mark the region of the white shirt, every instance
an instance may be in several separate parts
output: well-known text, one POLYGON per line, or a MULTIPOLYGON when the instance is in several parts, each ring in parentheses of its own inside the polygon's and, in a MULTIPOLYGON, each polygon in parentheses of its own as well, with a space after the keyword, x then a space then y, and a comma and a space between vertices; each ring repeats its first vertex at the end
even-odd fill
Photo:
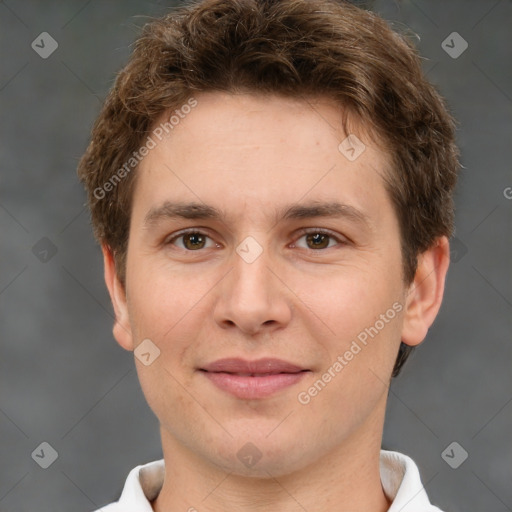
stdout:
MULTIPOLYGON (((380 472, 382 487, 387 497, 392 503, 387 512, 441 512, 440 509, 430 504, 429 500, 422 484, 417 466, 411 458, 397 452, 387 451, 382 450, 380 456, 380 472)), ((165 470, 164 461, 161 460, 138 466, 129 473, 120 500, 95 511, 97 512, 153 512, 150 502, 157 497, 163 485, 165 470)))

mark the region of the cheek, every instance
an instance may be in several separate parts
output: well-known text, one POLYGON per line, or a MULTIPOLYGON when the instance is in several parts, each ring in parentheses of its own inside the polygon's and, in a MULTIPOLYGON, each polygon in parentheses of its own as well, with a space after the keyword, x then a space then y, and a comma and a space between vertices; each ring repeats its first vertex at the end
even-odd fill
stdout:
POLYGON ((311 312, 321 320, 330 333, 339 338, 346 339, 357 334, 359 330, 374 322, 375 318, 386 311, 397 297, 393 286, 388 286, 387 282, 377 278, 371 270, 352 267, 335 270, 331 275, 301 277, 297 280, 294 290, 311 312))
POLYGON ((398 263, 386 273, 379 270, 379 265, 375 265, 362 268, 353 267, 340 269, 330 277, 325 276, 321 279, 316 276, 300 281, 302 289, 297 294, 305 303, 304 313, 315 319, 316 328, 311 330, 317 350, 321 345, 325 354, 323 358, 324 371, 333 365, 338 357, 346 355, 342 378, 335 379, 337 383, 332 386, 332 391, 340 385, 339 392, 344 395, 343 387, 351 390, 348 396, 357 396, 365 386, 381 388, 379 377, 386 381, 392 369, 400 341, 400 335, 402 323, 403 290, 399 283, 400 267, 398 263))
POLYGON ((146 396, 151 407, 156 406, 160 400, 168 401, 172 397, 176 400, 181 401, 181 385, 175 390, 173 375, 186 388, 191 384, 189 380, 198 361, 198 356, 207 350, 212 333, 210 324, 213 308, 210 295, 220 278, 204 271, 178 273, 165 265, 155 265, 151 270, 148 265, 140 266, 140 271, 134 268, 131 290, 132 299, 129 303, 131 327, 136 340, 135 345, 147 338, 154 342, 160 350, 160 356, 155 362, 155 372, 144 372, 145 368, 138 364, 138 369, 142 387, 153 396, 146 396), (163 382, 171 386, 166 393, 162 387, 163 382))
POLYGON ((157 263, 152 265, 148 262, 137 266, 135 261, 128 276, 130 316, 133 330, 141 337, 153 337, 158 340, 164 340, 183 320, 190 316, 194 316, 198 305, 215 282, 204 275, 192 275, 182 272, 178 273, 164 264, 157 263))

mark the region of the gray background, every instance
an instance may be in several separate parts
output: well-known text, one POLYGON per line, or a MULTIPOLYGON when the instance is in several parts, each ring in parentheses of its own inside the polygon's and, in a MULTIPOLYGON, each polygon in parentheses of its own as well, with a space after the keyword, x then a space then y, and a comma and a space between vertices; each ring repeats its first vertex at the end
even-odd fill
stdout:
MULTIPOLYGON (((90 128, 116 72, 127 59, 130 45, 145 17, 165 13, 170 2, 119 1, 0 1, 0 93, 2 128, 0 140, 0 309, 1 313, 0 398, 0 511, 89 511, 118 497, 128 471, 138 464, 161 457, 157 423, 141 395, 131 355, 119 348, 111 336, 112 311, 103 281, 100 251, 93 241, 82 190, 75 175, 76 164, 86 145, 90 128), (30 455, 45 440, 58 452, 58 459, 47 469, 40 468, 30 455), (30 45, 45 30, 58 42, 58 48, 47 60, 40 57, 30 45)), ((391 390, 383 445, 409 454, 417 462, 431 500, 447 511, 512 511, 511 252, 511 200, 505 196, 511 185, 512 1, 375 1, 372 8, 401 28, 409 28, 420 36, 419 46, 429 78, 438 85, 460 123, 458 134, 464 168, 456 192, 457 229, 443 308, 425 343, 414 355, 391 390), (470 454, 458 469, 450 468, 440 454, 455 440, 470 454), (467 50, 455 60, 440 45, 455 30, 470 44, 467 50)))

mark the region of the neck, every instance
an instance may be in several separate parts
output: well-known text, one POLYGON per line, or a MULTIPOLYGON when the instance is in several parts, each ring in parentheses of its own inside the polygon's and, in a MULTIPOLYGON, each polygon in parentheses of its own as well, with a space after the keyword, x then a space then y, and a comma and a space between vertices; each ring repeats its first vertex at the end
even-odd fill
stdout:
POLYGON ((311 464, 283 476, 275 477, 269 473, 267 478, 246 477, 230 473, 198 456, 176 441, 170 433, 162 427, 162 442, 166 471, 163 487, 153 506, 155 512, 169 512, 175 510, 195 512, 239 512, 272 511, 287 512, 309 510, 321 510, 325 512, 386 512, 390 504, 382 489, 379 468, 379 460, 385 403, 376 411, 377 417, 372 418, 348 440, 311 464))

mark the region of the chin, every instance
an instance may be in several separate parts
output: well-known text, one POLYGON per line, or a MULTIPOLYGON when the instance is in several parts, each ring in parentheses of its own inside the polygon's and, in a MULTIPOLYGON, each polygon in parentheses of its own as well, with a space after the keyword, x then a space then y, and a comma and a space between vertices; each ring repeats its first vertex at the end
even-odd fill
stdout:
POLYGON ((227 472, 238 476, 268 479, 272 477, 278 477, 291 474, 304 468, 320 456, 321 447, 317 447, 313 450, 304 450, 304 446, 314 442, 299 438, 298 432, 282 431, 280 435, 274 432, 268 436, 269 429, 264 428, 251 434, 236 436, 215 449, 210 446, 207 455, 215 465, 220 466, 227 472))

